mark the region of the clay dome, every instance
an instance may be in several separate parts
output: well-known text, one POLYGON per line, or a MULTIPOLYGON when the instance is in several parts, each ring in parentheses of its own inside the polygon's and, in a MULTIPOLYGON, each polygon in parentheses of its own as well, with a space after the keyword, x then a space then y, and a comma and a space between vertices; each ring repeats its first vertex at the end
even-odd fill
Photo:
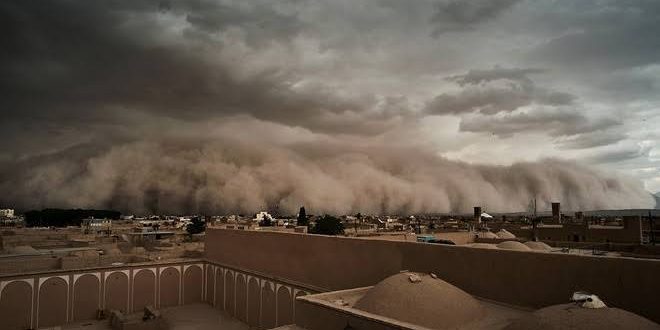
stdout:
POLYGON ((12 249, 11 250, 12 253, 19 254, 27 254, 39 252, 31 246, 23 245, 19 245, 21 246, 17 246, 12 249))
POLYGON ((524 251, 531 251, 531 248, 517 241, 507 241, 496 244, 499 249, 511 250, 524 251))
POLYGON ((496 245, 487 243, 473 243, 468 245, 471 247, 477 248, 492 249, 497 249, 496 245))
POLYGON ((484 313, 480 302, 466 292, 440 279, 435 278, 429 275, 405 272, 388 277, 373 287, 361 298, 355 303, 354 308, 378 315, 434 329, 454 328, 483 317, 484 313))
POLYGON ((552 249, 550 246, 545 243, 536 241, 528 241, 523 244, 534 250, 537 251, 551 251, 552 249))
POLYGON ((575 304, 563 304, 543 308, 527 316, 512 322, 505 330, 511 330, 534 329, 540 330, 571 329, 597 330, 604 329, 660 329, 659 325, 645 318, 630 312, 616 308, 601 308, 595 309, 589 308, 585 308, 575 304))
POLYGON ((498 237, 496 234, 489 231, 485 232, 480 232, 476 235, 480 238, 497 239, 498 237))
POLYGON ((515 235, 505 229, 502 229, 496 233, 497 237, 501 239, 515 239, 516 237, 515 235))

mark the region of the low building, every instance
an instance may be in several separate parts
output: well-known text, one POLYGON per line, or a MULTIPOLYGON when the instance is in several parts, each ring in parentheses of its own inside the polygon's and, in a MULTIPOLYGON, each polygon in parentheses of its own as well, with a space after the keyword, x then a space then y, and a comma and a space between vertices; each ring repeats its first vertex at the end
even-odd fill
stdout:
POLYGON ((0 209, 0 218, 13 218, 15 217, 15 213, 14 209, 0 209))
POLYGON ((581 223, 545 224, 537 226, 536 231, 536 235, 540 240, 549 241, 586 242, 603 243, 621 243, 642 244, 642 224, 641 217, 637 216, 627 216, 622 218, 622 225, 603 225, 591 224, 585 220, 581 223))
POLYGON ((112 226, 112 220, 108 219, 102 219, 88 218, 82 220, 81 225, 82 229, 85 234, 97 234, 101 233, 110 235, 111 230, 112 226))

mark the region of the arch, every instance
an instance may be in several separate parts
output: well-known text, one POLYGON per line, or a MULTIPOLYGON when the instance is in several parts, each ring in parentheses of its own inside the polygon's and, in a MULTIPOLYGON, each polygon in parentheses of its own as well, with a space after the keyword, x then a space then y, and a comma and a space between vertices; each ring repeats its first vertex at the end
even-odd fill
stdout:
POLYGON ((128 310, 128 287, 129 279, 127 274, 120 271, 115 271, 106 276, 104 293, 105 291, 105 310, 111 311, 112 310, 118 310, 126 313, 128 310))
POLYGON ((38 310, 39 308, 38 319, 38 327, 51 327, 65 324, 67 320, 68 283, 63 279, 59 277, 52 277, 45 280, 40 286, 39 291, 38 310))
POLYGON ((297 290, 294 292, 296 292, 294 297, 293 300, 293 315, 294 321, 296 318, 296 299, 299 297, 304 296, 310 294, 306 292, 301 290, 297 290))
POLYGON ((215 307, 221 310, 224 310, 224 274, 222 269, 218 268, 216 273, 215 280, 215 307))
POLYGON ((184 284, 183 288, 184 296, 184 304, 188 304, 197 303, 202 301, 203 287, 203 276, 202 269, 197 266, 191 266, 185 270, 184 275, 184 284))
POLYGON ((260 324, 262 328, 270 329, 276 327, 276 299, 272 283, 266 282, 262 290, 262 301, 261 316, 261 320, 260 324))
POLYGON ((213 267, 209 265, 206 269, 206 285, 205 302, 211 304, 213 304, 214 299, 213 297, 215 289, 214 284, 213 267))
POLYGON ((243 322, 247 322, 247 284, 245 280, 245 276, 242 274, 237 274, 236 279, 236 294, 235 292, 236 300, 236 318, 243 322))
POLYGON ((261 293, 259 281, 255 277, 251 277, 248 282, 248 308, 247 323, 252 327, 259 327, 259 319, 261 303, 261 293))
POLYGON ((293 300, 289 288, 285 286, 280 286, 277 292, 277 326, 286 325, 293 323, 293 300))
POLYGON ((297 290, 295 296, 295 298, 299 298, 298 297, 309 295, 308 294, 307 292, 301 290, 297 290))
POLYGON ((225 275, 225 309, 230 316, 235 316, 235 290, 234 275, 232 271, 227 271, 225 275))
POLYGON ((149 269, 141 269, 134 275, 133 286, 133 310, 138 311, 142 310, 149 305, 155 307, 155 281, 156 277, 154 271, 149 269))
POLYGON ((2 323, 2 327, 10 330, 27 329, 31 328, 32 291, 32 286, 28 283, 21 280, 16 280, 8 283, 2 290, 0 297, 0 319, 2 323))
POLYGON ((160 277, 160 284, 159 288, 160 296, 160 300, 159 304, 161 308, 172 306, 175 306, 179 304, 180 280, 179 270, 173 267, 167 267, 161 272, 160 277))
POLYGON ((96 318, 100 302, 100 281, 94 274, 85 274, 75 280, 74 281, 73 304, 73 321, 87 320, 91 320, 96 318))

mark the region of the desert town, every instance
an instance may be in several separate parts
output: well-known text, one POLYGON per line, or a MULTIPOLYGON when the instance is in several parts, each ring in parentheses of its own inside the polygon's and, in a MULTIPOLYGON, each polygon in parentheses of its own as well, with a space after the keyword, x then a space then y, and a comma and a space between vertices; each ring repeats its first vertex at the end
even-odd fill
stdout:
MULTIPOLYGON (((7 329, 36 329, 58 327, 65 329, 176 329, 192 317, 199 318, 199 329, 213 329, 219 319, 231 329, 286 327, 292 329, 334 329, 338 327, 421 329, 425 328, 522 329, 546 317, 565 323, 556 307, 539 308, 576 298, 571 306, 589 322, 633 322, 643 328, 656 328, 660 316, 654 308, 657 269, 660 264, 660 245, 656 244, 660 230, 653 210, 643 210, 562 213, 560 203, 553 203, 550 211, 527 214, 490 214, 475 206, 473 214, 385 216, 355 214, 349 216, 307 215, 303 206, 296 216, 274 216, 266 211, 249 216, 113 216, 117 219, 82 218, 61 227, 37 226, 58 212, 45 209, 35 223, 33 214, 19 215, 3 209, 0 263, 0 315, 7 329), (489 273, 491 283, 508 283, 499 289, 468 282, 452 272, 466 271, 467 264, 450 271, 443 266, 462 255, 488 265, 502 258, 512 266, 528 268, 526 253, 549 264, 536 266, 539 270, 551 268, 561 274, 561 298, 551 291, 537 297, 513 296, 497 292, 505 288, 534 291, 529 278, 518 271, 489 273), (607 268, 624 261, 644 271, 634 285, 647 288, 631 302, 628 294, 609 286, 607 278, 622 270, 607 268), (580 310, 585 302, 605 308, 599 313, 580 310), (439 304, 449 298, 459 300, 460 309, 439 304), (351 264, 345 275, 338 275, 337 262, 351 264), (520 283, 513 286, 507 278, 514 275, 520 283), (424 258, 411 251, 419 250, 430 263, 420 263, 424 258), (572 261, 568 266, 556 263, 562 258, 572 261), (360 265, 361 258, 369 258, 371 265, 360 265), (411 304, 422 309, 405 312, 411 304), (447 253, 456 254, 446 260, 440 256, 447 253), (320 317, 336 324, 318 323, 320 317), (315 251, 316 258, 302 251, 315 251), (326 257, 328 264, 317 264, 326 257), (600 259, 603 265, 591 266, 600 259), (583 276, 598 271, 598 276, 583 276), (364 251, 376 249, 372 255, 364 251)), ((628 281, 616 285, 632 286, 628 281)))
POLYGON ((0 11, 0 330, 565 330, 660 329, 660 0, 277 0, 111 0, 1 0, 0 11))
MULTIPOLYGON (((2 265, 0 273, 8 274, 26 272, 117 265, 183 258, 199 258, 204 254, 204 231, 193 234, 186 228, 196 220, 202 222, 204 227, 246 230, 306 233, 315 227, 317 221, 324 217, 303 214, 300 221, 300 215, 276 218, 266 211, 248 217, 236 215, 207 217, 199 216, 123 216, 117 219, 81 219, 79 226, 53 227, 26 227, 22 218, 14 214, 12 208, 0 211, 2 222, 2 265)), ((660 248, 655 247, 660 237, 660 225, 655 220, 654 211, 629 211, 616 215, 601 215, 578 212, 568 215, 560 213, 560 203, 553 203, 552 213, 545 215, 491 215, 476 206, 473 215, 431 215, 391 216, 351 215, 336 218, 341 229, 327 234, 374 239, 457 245, 490 249, 539 250, 558 253, 602 255, 647 258, 660 258, 660 248)))

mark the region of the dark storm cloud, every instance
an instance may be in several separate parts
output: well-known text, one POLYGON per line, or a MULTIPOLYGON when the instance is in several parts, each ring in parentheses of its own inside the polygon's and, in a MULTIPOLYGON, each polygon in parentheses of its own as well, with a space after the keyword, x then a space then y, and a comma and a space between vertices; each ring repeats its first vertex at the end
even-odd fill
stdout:
POLYGON ((472 30, 478 25, 486 21, 493 19, 502 12, 509 9, 521 0, 441 0, 436 5, 434 14, 432 20, 435 26, 434 34, 438 35, 443 33, 465 31, 472 30))
POLYGON ((548 12, 538 13, 539 25, 554 25, 554 28, 562 28, 564 33, 536 47, 529 55, 529 59, 537 63, 544 62, 554 66, 583 70, 611 70, 636 67, 660 62, 660 40, 657 36, 657 32, 660 27, 660 2, 653 0, 634 0, 628 1, 610 0, 602 1, 597 5, 586 1, 568 1, 548 12))
POLYGON ((549 109, 551 110, 538 109, 538 110, 521 113, 509 114, 504 114, 500 116, 475 116, 463 118, 460 124, 459 129, 466 132, 479 132, 488 133, 502 137, 509 137, 516 133, 527 132, 543 132, 548 134, 553 137, 570 136, 603 130, 620 125, 620 121, 613 118, 608 118, 590 119, 574 110, 560 109, 549 109))
POLYGON ((275 40, 289 40, 300 32, 303 25, 294 13, 278 12, 273 7, 263 3, 252 4, 236 8, 225 5, 216 1, 198 1, 180 9, 187 12, 186 20, 194 26, 204 31, 213 33, 231 28, 239 28, 247 34, 246 41, 252 46, 261 46, 275 40))
MULTIPOLYGON (((370 121, 369 127, 356 132, 368 133, 373 130, 379 131, 387 127, 387 117, 380 127, 377 123, 383 114, 364 114, 362 101, 343 99, 321 88, 301 93, 293 91, 290 86, 297 79, 284 72, 263 72, 252 77, 237 79, 231 70, 232 63, 217 63, 208 57, 228 46, 218 42, 209 41, 203 48, 190 39, 175 44, 157 43, 158 26, 146 15, 137 27, 131 28, 130 15, 157 13, 158 2, 133 4, 122 7, 115 3, 106 5, 98 3, 55 1, 49 3, 12 2, 2 3, 3 31, 19 31, 4 41, 0 77, 7 117, 24 117, 27 111, 33 117, 47 119, 65 114, 77 120, 84 118, 92 120, 109 106, 133 108, 166 116, 196 120, 211 116, 239 114, 250 114, 257 118, 323 130, 341 132, 354 128, 361 121, 370 121)), ((233 26, 240 29, 258 26, 265 31, 263 39, 253 38, 252 42, 274 42, 269 30, 295 33, 295 29, 283 30, 271 25, 293 26, 292 17, 283 18, 272 12, 262 10, 251 16, 240 11, 232 12, 229 7, 216 7, 207 2, 191 2, 186 6, 172 4, 168 10, 186 12, 189 21, 194 21, 192 29, 200 25, 206 30, 212 27, 201 18, 221 22, 216 28, 233 26), (223 21, 223 16, 236 16, 231 20, 223 21), (273 22, 268 17, 278 17, 273 22)))
POLYGON ((528 76, 532 74, 540 74, 546 71, 538 68, 506 68, 499 66, 497 66, 492 69, 484 70, 470 70, 465 74, 448 77, 447 80, 455 82, 461 86, 470 85, 476 85, 498 80, 507 80, 523 82, 527 84, 534 84, 528 76))
POLYGON ((604 129, 606 130, 601 130, 583 133, 568 137, 569 138, 559 139, 557 143, 561 149, 586 149, 605 146, 615 144, 628 138, 628 134, 624 133, 619 129, 604 129))
POLYGON ((444 93, 437 96, 427 105, 426 112, 430 114, 459 114, 476 112, 484 114, 495 114, 501 112, 512 112, 524 106, 534 104, 559 106, 572 104, 576 97, 570 94, 551 90, 539 87, 529 78, 529 74, 541 73, 545 71, 538 69, 526 69, 496 67, 490 70, 472 70, 462 75, 452 76, 446 79, 464 87, 460 92, 452 94, 444 93))

